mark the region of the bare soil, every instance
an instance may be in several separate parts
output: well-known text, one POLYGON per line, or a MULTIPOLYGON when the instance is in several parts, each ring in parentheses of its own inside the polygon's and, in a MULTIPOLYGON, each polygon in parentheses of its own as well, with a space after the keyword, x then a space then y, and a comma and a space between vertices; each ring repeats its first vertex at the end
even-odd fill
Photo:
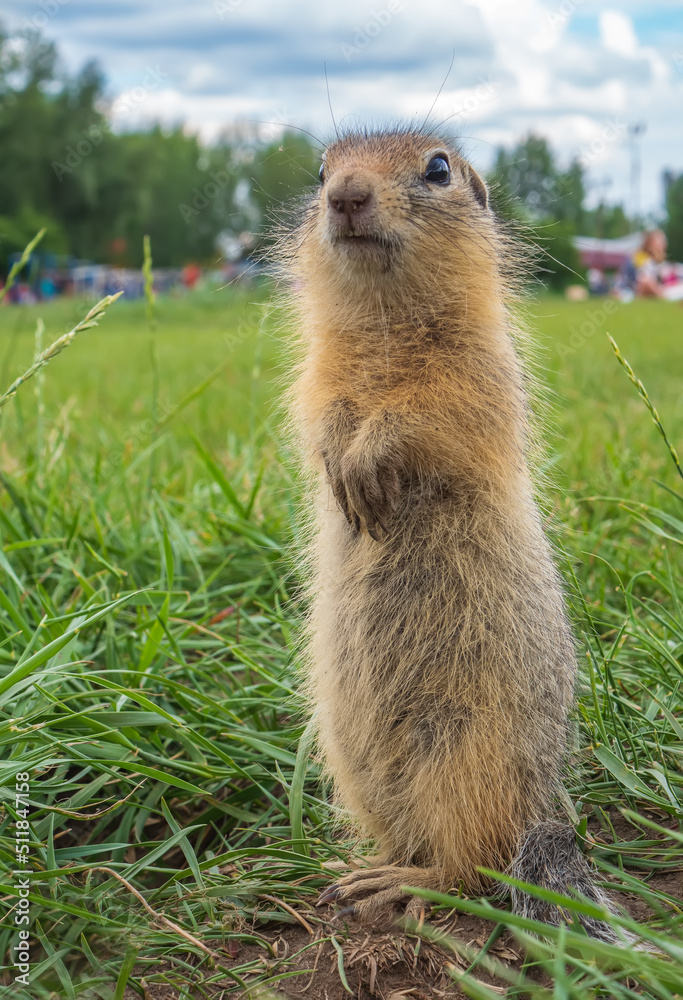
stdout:
MULTIPOLYGON (((422 939, 401 929, 395 914, 373 925, 362 925, 347 916, 339 917, 333 907, 299 910, 300 920, 276 925, 257 925, 252 929, 270 943, 272 955, 266 958, 263 947, 231 941, 218 964, 228 970, 253 960, 271 977, 283 972, 298 973, 260 992, 256 987, 245 1000, 267 1000, 278 997, 307 1000, 379 1000, 426 1000, 464 997, 449 973, 464 970, 468 964, 448 947, 422 939), (342 954, 331 942, 333 935, 342 954), (341 968, 350 990, 343 984, 341 968)), ((445 933, 478 950, 483 947, 495 925, 465 914, 452 914, 430 922, 445 933)), ((168 984, 174 979, 171 966, 147 970, 145 1000, 178 1000, 181 991, 168 984)), ((629 872, 649 885, 683 902, 683 868, 651 874, 636 870, 629 872)), ((491 947, 490 954, 512 968, 520 968, 524 957, 517 942, 507 932, 491 947)), ((644 922, 656 915, 638 894, 613 891, 610 896, 635 919, 644 922)), ((215 1000, 235 994, 235 981, 215 970, 217 981, 209 986, 205 981, 196 995, 215 1000)), ((615 809, 610 818, 617 837, 628 842, 638 834, 615 809)), ((503 996, 506 985, 491 978, 484 970, 477 970, 476 977, 503 996)), ((609 844, 612 838, 592 822, 589 829, 594 840, 609 844)), ((139 1000, 139 994, 130 989, 125 992, 125 1000, 139 1000)), ((654 818, 664 826, 668 825, 661 816, 654 818)), ((185 954, 183 960, 192 961, 192 956, 185 954)))

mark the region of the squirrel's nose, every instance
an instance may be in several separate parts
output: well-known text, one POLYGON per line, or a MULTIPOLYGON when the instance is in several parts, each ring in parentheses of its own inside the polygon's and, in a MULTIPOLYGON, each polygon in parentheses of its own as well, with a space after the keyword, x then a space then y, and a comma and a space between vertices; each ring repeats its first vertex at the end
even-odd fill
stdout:
POLYGON ((327 197, 329 207, 333 215, 338 219, 344 216, 350 226, 370 214, 373 207, 374 199, 373 192, 369 183, 346 176, 340 178, 330 186, 327 197))

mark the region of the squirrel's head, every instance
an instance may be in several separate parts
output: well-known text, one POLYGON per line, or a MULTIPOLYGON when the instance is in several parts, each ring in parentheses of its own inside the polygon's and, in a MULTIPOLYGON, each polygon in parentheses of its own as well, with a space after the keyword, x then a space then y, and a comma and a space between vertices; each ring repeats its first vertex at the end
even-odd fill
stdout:
POLYGON ((422 267, 435 273, 468 251, 468 246, 485 239, 491 225, 486 185, 451 142, 427 130, 406 129, 374 132, 353 132, 343 136, 327 148, 322 158, 319 189, 310 199, 301 232, 300 252, 306 272, 313 263, 333 277, 336 273, 352 279, 386 280, 400 278, 403 271, 413 274, 422 267))

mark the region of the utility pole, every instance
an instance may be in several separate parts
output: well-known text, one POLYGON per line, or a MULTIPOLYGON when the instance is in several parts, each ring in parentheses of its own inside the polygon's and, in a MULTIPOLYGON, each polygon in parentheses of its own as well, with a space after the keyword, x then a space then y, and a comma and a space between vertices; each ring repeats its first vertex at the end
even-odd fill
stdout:
POLYGON ((632 227, 637 227, 640 223, 640 196, 641 174, 641 158, 640 139, 646 129, 646 123, 631 123, 628 127, 630 154, 630 210, 632 227))

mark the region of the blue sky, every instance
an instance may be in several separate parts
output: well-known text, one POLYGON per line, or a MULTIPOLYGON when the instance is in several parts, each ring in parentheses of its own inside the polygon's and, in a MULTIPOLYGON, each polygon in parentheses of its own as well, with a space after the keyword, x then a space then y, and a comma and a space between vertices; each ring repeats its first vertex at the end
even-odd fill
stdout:
POLYGON ((593 198, 602 192, 611 201, 630 199, 628 125, 643 122, 641 206, 657 212, 662 200, 661 170, 666 167, 683 173, 683 3, 679 0, 607 2, 584 0, 354 0, 326 5, 323 0, 146 0, 4 0, 1 17, 9 29, 35 24, 56 42, 70 70, 95 57, 107 76, 112 125, 123 130, 148 121, 181 122, 210 140, 237 120, 272 122, 273 135, 283 123, 309 128, 324 139, 333 131, 323 70, 326 63, 332 107, 337 121, 377 122, 426 116, 454 55, 453 68, 434 109, 434 120, 448 119, 462 136, 465 150, 478 168, 486 170, 499 143, 509 144, 531 129, 547 135, 564 162, 579 154, 585 164, 593 198))

